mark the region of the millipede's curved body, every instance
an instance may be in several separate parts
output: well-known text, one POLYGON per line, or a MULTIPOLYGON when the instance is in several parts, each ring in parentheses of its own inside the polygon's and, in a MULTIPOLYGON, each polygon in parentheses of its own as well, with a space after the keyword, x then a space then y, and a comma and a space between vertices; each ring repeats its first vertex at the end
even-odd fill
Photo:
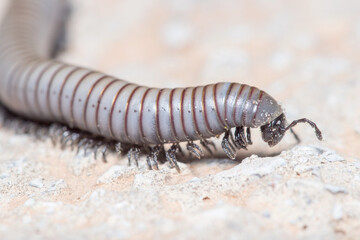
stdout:
MULTIPOLYGON (((229 130, 235 127, 235 145, 244 148, 252 141, 244 138, 244 128, 262 127, 263 134, 270 128, 274 129, 275 119, 280 119, 284 129, 285 119, 281 107, 273 98, 263 91, 245 84, 233 83, 220 83, 196 87, 168 89, 158 89, 135 85, 96 71, 59 62, 51 58, 61 33, 67 9, 66 0, 13 0, 9 10, 3 21, 0 30, 0 100, 10 111, 27 118, 45 122, 57 122, 123 143, 139 146, 150 146, 206 139, 226 132, 223 147, 228 156, 235 157, 228 142, 229 130)), ((271 145, 275 145, 274 136, 268 133, 262 136, 271 145)))

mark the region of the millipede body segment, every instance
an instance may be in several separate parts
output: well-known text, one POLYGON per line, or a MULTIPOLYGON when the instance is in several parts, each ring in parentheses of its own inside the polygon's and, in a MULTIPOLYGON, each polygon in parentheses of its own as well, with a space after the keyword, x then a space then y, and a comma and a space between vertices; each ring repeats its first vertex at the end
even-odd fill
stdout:
POLYGON ((286 121, 281 106, 267 93, 257 88, 243 84, 227 82, 187 88, 161 89, 136 85, 96 71, 63 63, 52 58, 62 34, 68 5, 65 0, 13 0, 0 28, 0 102, 12 112, 23 117, 43 122, 56 122, 131 146, 129 150, 129 159, 133 156, 137 159, 139 148, 149 148, 148 163, 161 152, 165 143, 174 144, 166 153, 166 158, 177 167, 175 154, 179 149, 179 142, 188 142, 187 149, 199 157, 202 150, 192 142, 198 140, 209 150, 207 139, 225 133, 222 144, 225 153, 231 158, 235 158, 236 150, 251 144, 250 129, 260 127, 263 139, 271 146, 278 143, 286 131, 299 122, 308 122, 315 128, 317 136, 321 140, 321 133, 314 123, 306 119, 297 120, 286 127, 286 121), (231 131, 235 127, 235 137, 231 131))

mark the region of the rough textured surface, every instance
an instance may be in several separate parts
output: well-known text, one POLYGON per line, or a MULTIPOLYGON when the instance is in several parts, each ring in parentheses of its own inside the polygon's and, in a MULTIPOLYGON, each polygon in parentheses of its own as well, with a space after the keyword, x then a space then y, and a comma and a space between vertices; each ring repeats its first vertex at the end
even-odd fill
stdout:
MULTIPOLYGON (((359 47, 360 35, 360 2, 356 0, 342 1, 309 0, 301 1, 229 1, 155 0, 151 1, 129 0, 118 1, 108 0, 103 1, 73 0, 73 16, 69 23, 67 51, 59 57, 69 62, 101 70, 131 81, 151 86, 183 86, 222 81, 236 81, 254 85, 268 92, 282 102, 289 120, 304 117, 314 120, 324 132, 325 140, 321 143, 317 141, 311 128, 304 126, 295 127, 304 142, 297 147, 289 134, 278 147, 269 149, 254 130, 254 145, 246 152, 239 152, 236 162, 225 159, 209 157, 199 161, 190 161, 185 157, 180 165, 183 172, 179 174, 165 163, 158 171, 148 171, 143 158, 139 167, 127 166, 127 160, 113 155, 106 164, 92 157, 53 147, 50 141, 35 141, 32 136, 18 135, 8 129, 0 128, 0 239, 28 238, 37 239, 55 238, 60 239, 79 238, 83 239, 116 238, 211 238, 224 239, 245 237, 250 238, 258 237, 270 239, 307 238, 328 239, 339 238, 356 239, 360 233, 360 113, 359 109, 360 95, 359 47)), ((1 1, 0 10, 4 10, 6 2, 1 1)))

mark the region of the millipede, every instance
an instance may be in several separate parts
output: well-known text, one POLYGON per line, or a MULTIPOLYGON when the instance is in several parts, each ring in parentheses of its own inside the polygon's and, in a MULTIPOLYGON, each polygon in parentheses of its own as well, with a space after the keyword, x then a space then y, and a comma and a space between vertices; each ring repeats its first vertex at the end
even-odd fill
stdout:
MULTIPOLYGON (((246 149, 251 143, 251 128, 260 128, 263 140, 271 147, 280 142, 286 132, 290 130, 298 141, 299 139, 292 129, 297 123, 304 122, 314 128, 318 139, 322 141, 322 134, 315 123, 305 118, 296 120, 287 125, 283 110, 273 97, 258 88, 244 84, 229 82, 225 82, 194 87, 167 89, 151 88, 130 83, 97 71, 64 63, 55 59, 55 55, 59 50, 69 10, 69 3, 63 0, 12 0, 0 28, 0 101, 3 108, 11 114, 37 122, 54 123, 48 127, 51 136, 59 136, 63 146, 69 145, 96 149, 95 154, 100 147, 104 157, 107 149, 111 147, 128 155, 129 163, 133 159, 138 164, 139 155, 144 152, 149 169, 158 169, 158 159, 160 155, 180 172, 177 162, 177 154, 183 151, 179 143, 186 142, 186 148, 190 153, 199 158, 203 155, 203 150, 195 141, 199 142, 202 147, 212 153, 214 145, 208 138, 224 134, 221 143, 222 149, 229 158, 235 159, 237 150, 246 149), (170 146, 165 150, 164 144, 170 146)), ((15 128, 31 129, 31 124, 21 124, 15 128)))

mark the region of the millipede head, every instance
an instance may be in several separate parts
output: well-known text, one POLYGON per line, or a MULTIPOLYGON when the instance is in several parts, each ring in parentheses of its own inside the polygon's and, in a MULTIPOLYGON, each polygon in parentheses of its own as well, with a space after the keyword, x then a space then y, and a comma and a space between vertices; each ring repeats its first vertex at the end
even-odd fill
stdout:
MULTIPOLYGON (((294 121, 286 127, 285 128, 286 120, 285 116, 286 115, 282 114, 269 123, 262 126, 261 127, 262 139, 266 142, 267 142, 270 147, 274 146, 280 142, 284 135, 286 131, 291 130, 291 128, 295 126, 297 124, 303 122, 303 123, 307 123, 312 127, 315 129, 315 133, 318 139, 322 141, 322 134, 321 132, 315 123, 305 118, 299 119, 294 121)), ((299 141, 296 134, 294 133, 293 133, 297 140, 299 141)))
POLYGON ((286 130, 285 123, 286 125, 286 119, 284 114, 282 114, 269 123, 265 125, 261 126, 262 139, 266 142, 267 142, 270 147, 274 146, 280 142, 283 137, 286 130))

